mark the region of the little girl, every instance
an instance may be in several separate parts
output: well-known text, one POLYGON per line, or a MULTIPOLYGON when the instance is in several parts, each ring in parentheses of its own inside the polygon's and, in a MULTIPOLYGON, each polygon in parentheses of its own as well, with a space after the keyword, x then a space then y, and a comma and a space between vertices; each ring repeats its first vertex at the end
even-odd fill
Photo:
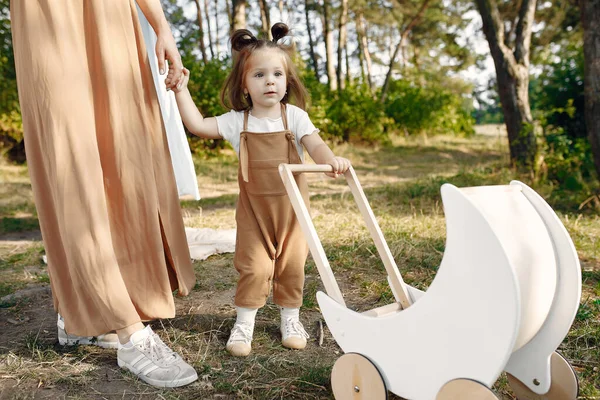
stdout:
MULTIPOLYGON (((234 264, 239 276, 235 299, 237 318, 225 348, 234 356, 246 356, 250 353, 255 319, 258 308, 264 306, 272 285, 274 302, 280 307, 282 343, 287 348, 304 349, 308 335, 299 319, 304 280, 304 266, 308 252, 308 248, 278 172, 278 165, 282 163, 303 163, 303 145, 316 163, 332 165, 334 172, 328 175, 335 177, 345 172, 350 166, 350 160, 335 156, 319 135, 304 109, 307 93, 290 58, 291 47, 277 43, 288 34, 288 27, 281 22, 272 26, 273 41, 260 40, 243 28, 232 33, 231 41, 234 63, 221 94, 221 100, 231 111, 218 117, 204 118, 195 106, 188 89, 189 71, 184 68, 184 80, 174 90, 183 122, 191 133, 204 138, 223 138, 229 141, 239 156, 238 180, 240 191, 236 212, 237 234, 234 264), (288 104, 292 98, 298 106, 288 104)), ((304 175, 300 174, 295 178, 306 202, 308 191, 304 175)))

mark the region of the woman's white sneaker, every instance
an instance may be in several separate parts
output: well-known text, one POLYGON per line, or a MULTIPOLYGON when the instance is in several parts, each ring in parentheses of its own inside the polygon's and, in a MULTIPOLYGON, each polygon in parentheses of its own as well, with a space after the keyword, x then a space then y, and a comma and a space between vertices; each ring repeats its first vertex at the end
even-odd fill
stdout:
POLYGON ((302 324, 298 318, 290 317, 282 318, 281 325, 282 345, 287 348, 294 349, 305 349, 309 335, 305 330, 302 324))
POLYGON ((249 355, 251 351, 251 345, 253 334, 253 326, 247 323, 241 322, 236 322, 231 330, 230 336, 226 345, 226 349, 232 356, 244 357, 249 355))
POLYGON ((117 354, 118 365, 122 368, 128 370, 145 382, 151 385, 159 387, 177 387, 186 385, 198 379, 197 374, 193 367, 186 363, 178 354, 173 351, 162 341, 158 335, 153 332, 150 326, 146 326, 143 330, 138 331, 131 335, 130 341, 124 345, 120 345, 117 354))
POLYGON ((63 317, 58 313, 57 327, 58 331, 58 339, 60 345, 67 345, 71 346, 76 345, 94 345, 103 348, 114 349, 118 349, 118 337, 116 333, 109 333, 97 336, 92 336, 88 337, 75 335, 67 333, 65 329, 65 325, 63 317))

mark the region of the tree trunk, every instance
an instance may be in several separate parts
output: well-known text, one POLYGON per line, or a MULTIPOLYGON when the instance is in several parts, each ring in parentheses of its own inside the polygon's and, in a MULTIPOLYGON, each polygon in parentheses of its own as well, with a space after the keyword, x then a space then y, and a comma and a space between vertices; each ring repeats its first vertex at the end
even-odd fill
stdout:
POLYGON ((233 13, 232 22, 233 20, 232 32, 237 30, 246 28, 246 0, 233 0, 233 13))
POLYGON ((343 69, 343 55, 346 48, 347 35, 346 24, 347 26, 348 6, 348 0, 341 0, 341 7, 338 28, 338 37, 337 60, 337 81, 339 90, 343 90, 345 86, 344 76, 343 69))
POLYGON ((360 73, 361 83, 363 84, 367 83, 367 80, 365 70, 365 63, 363 51, 362 37, 360 32, 360 28, 358 26, 358 21, 355 22, 356 26, 358 54, 360 73))
POLYGON ((385 78, 384 83, 381 94, 380 101, 382 103, 384 102, 388 91, 392 73, 396 58, 401 49, 406 46, 409 34, 422 17, 425 11, 429 7, 430 0, 424 0, 419 10, 406 27, 402 31, 400 36, 400 40, 396 46, 390 60, 388 71, 385 78))
POLYGON ((279 0, 278 3, 278 8, 280 15, 280 20, 283 21, 284 3, 284 1, 283 0, 279 0))
POLYGON ((396 58, 403 43, 402 36, 400 40, 396 46, 392 55, 390 58, 390 62, 382 88, 380 100, 381 103, 384 103, 388 91, 392 73, 396 58))
POLYGON ((213 43, 211 31, 210 15, 209 8, 209 0, 204 0, 205 10, 206 19, 207 23, 208 39, 209 43, 209 47, 211 55, 211 59, 215 59, 215 53, 213 47, 213 43))
POLYGON ((600 0, 581 0, 581 17, 584 33, 584 69, 585 113, 586 125, 591 146, 598 179, 600 180, 600 0))
POLYGON ((270 20, 269 6, 268 8, 267 0, 259 0, 259 4, 261 16, 262 31, 265 38, 272 40, 272 35, 270 29, 271 25, 270 20))
POLYGON ((413 49, 413 63, 415 67, 416 70, 420 72, 421 65, 420 60, 420 52, 419 47, 414 46, 413 49))
MULTIPOLYGON (((229 24, 229 31, 230 29, 229 35, 231 35, 233 31, 234 20, 232 7, 231 6, 230 1, 226 0, 225 3, 226 8, 226 12, 228 16, 229 24)), ((216 1, 218 0, 214 0, 216 1)))
POLYGON ((362 63, 363 59, 366 67, 366 80, 371 91, 373 90, 372 79, 372 66, 370 54, 368 47, 368 43, 364 18, 362 11, 361 11, 358 16, 356 24, 357 28, 358 41, 359 47, 359 58, 361 61, 361 69, 364 75, 364 71, 362 63))
POLYGON ((529 76, 529 56, 532 28, 537 0, 526 0, 522 1, 515 33, 516 34, 514 53, 505 43, 505 37, 504 22, 501 17, 495 0, 475 0, 482 18, 484 31, 494 62, 497 76, 498 90, 508 134, 511 162, 518 167, 533 170, 537 153, 537 146, 531 113, 528 94, 529 76))
POLYGON ((314 73, 318 81, 320 78, 319 70, 318 66, 318 62, 314 48, 314 41, 312 35, 312 28, 309 13, 310 8, 309 5, 309 1, 305 0, 304 5, 305 3, 305 16, 308 35, 309 43, 309 52, 313 66, 314 73))
MULTIPOLYGON (((216 52, 216 56, 218 59, 220 52, 220 47, 219 26, 219 12, 218 1, 220 0, 214 0, 215 22, 215 40, 216 52)), ((228 2, 225 3, 229 4, 228 2)))
POLYGON ((336 71, 333 62, 334 53, 333 46, 333 33, 330 27, 329 22, 330 18, 329 9, 329 0, 323 0, 323 10, 322 21, 325 39, 326 55, 326 64, 329 88, 331 92, 337 90, 337 80, 336 71))
POLYGON ((197 21, 199 29, 199 47, 200 49, 203 62, 206 63, 207 61, 206 51, 204 42, 204 38, 203 19, 201 7, 200 2, 199 0, 194 0, 197 10, 197 21))
POLYGON ((346 72, 345 77, 346 85, 349 86, 350 86, 351 75, 350 74, 350 56, 348 52, 348 49, 347 44, 346 42, 345 49, 345 53, 344 51, 345 57, 345 62, 346 72))

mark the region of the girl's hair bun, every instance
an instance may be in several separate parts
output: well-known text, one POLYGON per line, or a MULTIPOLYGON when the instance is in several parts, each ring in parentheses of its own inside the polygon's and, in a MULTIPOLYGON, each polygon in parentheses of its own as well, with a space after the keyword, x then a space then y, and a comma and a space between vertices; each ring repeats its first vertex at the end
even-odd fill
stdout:
POLYGON ((275 43, 276 43, 281 39, 288 35, 289 31, 289 29, 287 25, 283 23, 279 22, 272 26, 271 31, 273 39, 271 40, 275 43))
POLYGON ((258 40, 249 30, 245 29, 239 29, 234 32, 231 37, 231 41, 232 49, 236 51, 240 51, 249 45, 256 44, 258 40))

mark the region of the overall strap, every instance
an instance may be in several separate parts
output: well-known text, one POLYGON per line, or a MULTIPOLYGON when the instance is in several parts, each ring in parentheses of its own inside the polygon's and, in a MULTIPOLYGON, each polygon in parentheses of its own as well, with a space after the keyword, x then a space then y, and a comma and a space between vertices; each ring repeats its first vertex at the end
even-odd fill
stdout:
POLYGON ((288 140, 288 159, 290 163, 302 163, 300 158, 298 152, 296 145, 296 139, 294 133, 290 131, 286 131, 285 135, 287 140, 288 140))
POLYGON ((282 120, 284 127, 285 132, 286 130, 286 138, 288 141, 288 157, 291 163, 302 163, 301 159, 300 159, 296 145, 296 141, 295 134, 289 130, 287 116, 287 108, 285 104, 281 102, 281 114, 282 120))
MULTIPOLYGON (((242 177, 245 182, 248 182, 248 154, 247 139, 247 135, 245 131, 243 131, 240 136, 240 150, 239 148, 240 153, 239 155, 242 177)), ((247 120, 247 113, 246 118, 247 120)))
POLYGON ((247 108, 244 112, 243 129, 243 131, 247 131, 248 129, 248 121, 249 111, 247 108))
POLYGON ((286 105, 284 103, 280 103, 281 105, 281 116, 284 128, 284 130, 289 130, 288 125, 286 109, 286 105))

